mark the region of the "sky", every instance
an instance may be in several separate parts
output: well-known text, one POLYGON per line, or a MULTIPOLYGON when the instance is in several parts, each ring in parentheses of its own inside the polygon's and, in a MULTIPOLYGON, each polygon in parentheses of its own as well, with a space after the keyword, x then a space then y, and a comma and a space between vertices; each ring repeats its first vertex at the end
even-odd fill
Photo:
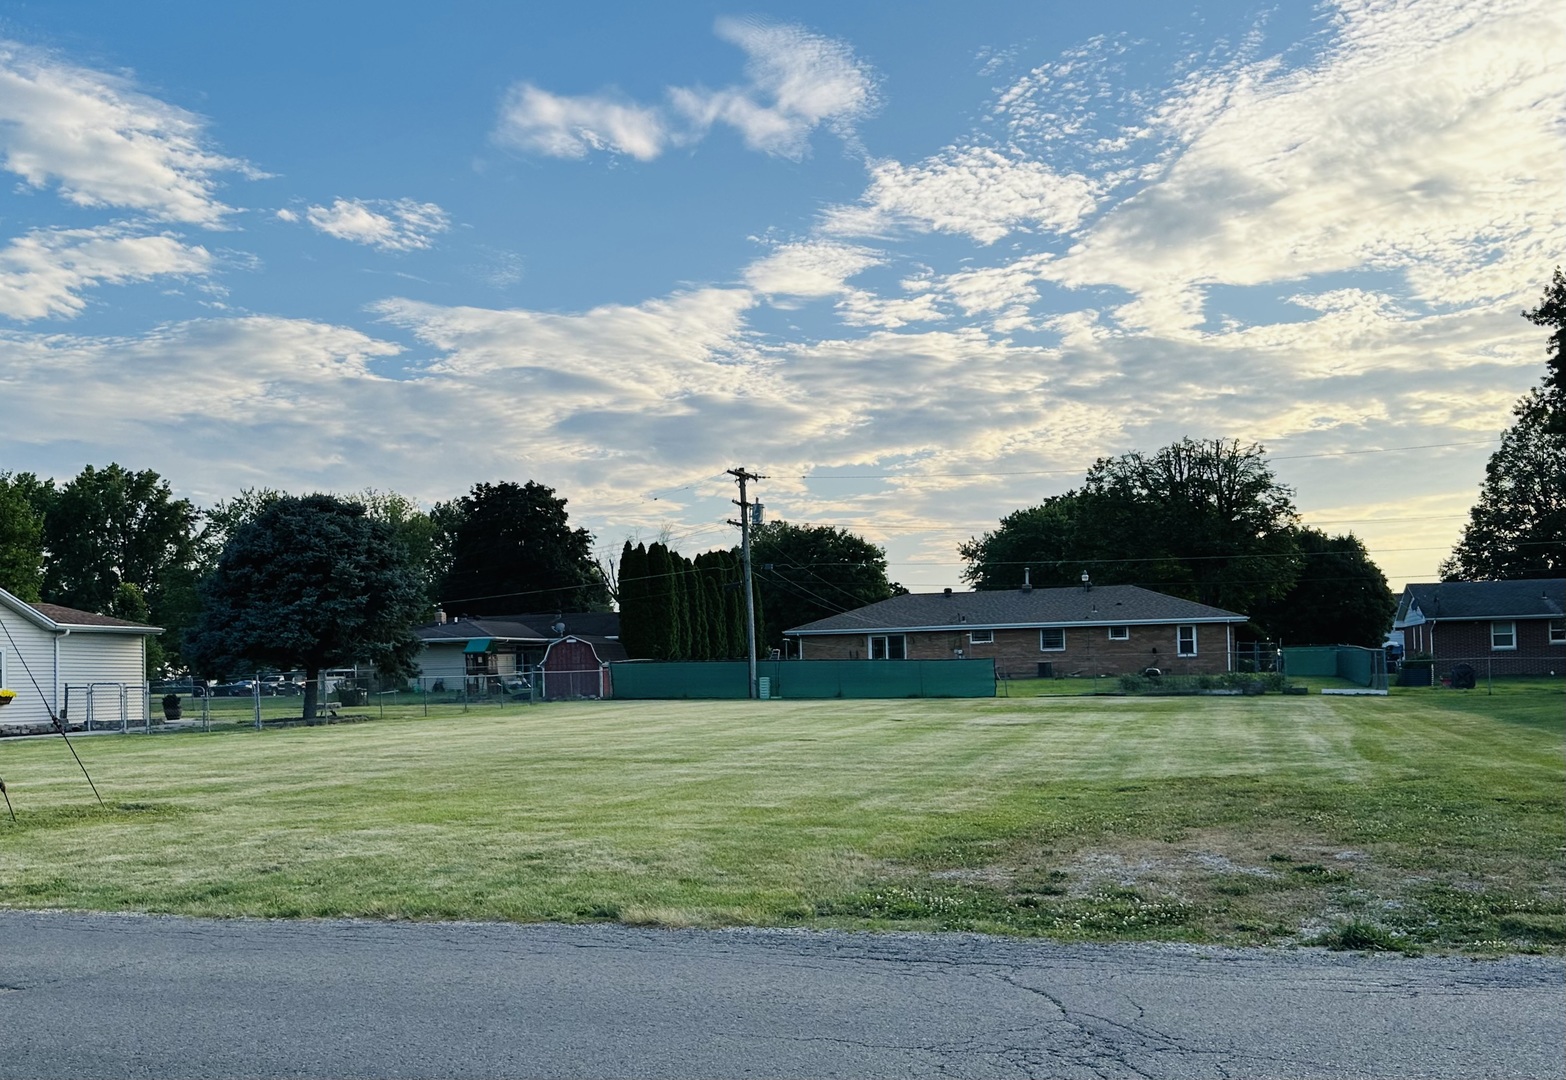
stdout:
POLYGON ((731 467, 748 467, 768 518, 846 527, 887 547, 890 577, 917 591, 962 586, 957 544, 1079 482, 1096 457, 1155 450, 1185 436, 1261 443, 1308 525, 1361 536, 1393 584, 1432 579, 1457 537, 1516 399, 1544 375, 1545 332, 1524 320, 1566 250, 1566 9, 1556 0, 1339 0, 1318 5, 1205 2, 790 4, 765 9, 706 4, 131 3, 52 0, 0 8, 0 469, 68 479, 89 464, 154 470, 202 507, 247 488, 398 491, 428 505, 485 482, 533 480, 555 488, 605 552, 661 536, 686 555, 734 542, 731 467))

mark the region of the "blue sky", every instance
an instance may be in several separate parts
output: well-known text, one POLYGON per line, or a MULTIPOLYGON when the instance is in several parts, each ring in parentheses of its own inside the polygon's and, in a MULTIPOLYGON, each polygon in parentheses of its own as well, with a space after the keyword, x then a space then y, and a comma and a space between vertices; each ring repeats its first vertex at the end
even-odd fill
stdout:
POLYGON ((425 502, 454 497, 479 480, 534 479, 555 487, 606 549, 663 533, 687 553, 730 542, 727 467, 748 465, 773 516, 850 527, 888 546, 894 577, 917 589, 959 584, 956 543, 1075 483, 1096 456, 1155 449, 1185 435, 1263 442, 1310 523, 1363 536, 1394 583, 1431 578, 1456 536, 1514 400, 1543 374, 1543 333, 1521 320, 1566 250, 1566 19, 1558 3, 1349 0, 1321 5, 1151 4, 648 5, 138 4, 58 1, 7 6, 0 30, 0 468, 69 477, 87 463, 152 468, 201 505, 257 484, 296 490, 395 489, 425 502))

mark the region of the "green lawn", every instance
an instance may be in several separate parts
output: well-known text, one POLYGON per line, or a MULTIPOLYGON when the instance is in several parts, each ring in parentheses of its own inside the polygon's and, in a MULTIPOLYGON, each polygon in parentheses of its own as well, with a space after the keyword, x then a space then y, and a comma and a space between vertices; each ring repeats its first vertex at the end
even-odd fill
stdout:
POLYGON ((1053 697, 972 700, 574 703, 319 727, 74 740, 110 807, 101 810, 59 740, 0 741, 0 765, 20 820, 0 819, 0 906, 233 915, 621 921, 647 925, 747 925, 974 930, 1085 940, 1158 939, 1239 944, 1327 939, 1351 945, 1495 951, 1560 947, 1566 936, 1564 688, 1559 680, 1510 687, 1507 692, 1397 691, 1390 697, 1129 698, 1053 697))

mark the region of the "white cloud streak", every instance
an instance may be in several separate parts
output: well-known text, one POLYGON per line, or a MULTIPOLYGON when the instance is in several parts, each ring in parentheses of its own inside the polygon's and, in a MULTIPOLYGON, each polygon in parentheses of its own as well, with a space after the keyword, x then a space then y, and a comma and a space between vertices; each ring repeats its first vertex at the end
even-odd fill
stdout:
POLYGON ((668 105, 643 105, 608 94, 561 96, 522 81, 511 88, 503 99, 494 138, 502 145, 547 156, 579 159, 594 151, 605 151, 649 162, 670 148, 701 141, 717 123, 735 128, 749 148, 797 161, 809 152, 809 136, 823 124, 852 145, 855 125, 879 105, 874 75, 847 45, 792 24, 723 18, 714 27, 718 36, 742 48, 747 56, 747 82, 713 91, 697 86, 667 88, 668 105))
MULTIPOLYGON (((449 215, 436 204, 419 202, 411 199, 389 200, 363 200, 338 198, 330 206, 310 205, 306 211, 306 219, 317 230, 336 238, 373 247, 383 251, 405 251, 427 249, 432 245, 434 237, 450 228, 449 215)), ((282 210, 277 215, 285 221, 298 220, 292 211, 282 210)))
POLYGON ((524 81, 511 88, 503 101, 494 139, 500 144, 546 156, 579 159, 596 149, 648 161, 660 155, 673 137, 662 110, 619 101, 607 95, 558 96, 524 81))
POLYGON ((80 293, 93 286, 144 281, 162 275, 201 275, 211 270, 212 258, 204 247, 186 245, 170 234, 139 235, 118 225, 92 229, 34 230, 10 242, 0 253, 0 315, 23 322, 48 317, 73 317, 87 306, 80 293))
POLYGON ((233 171, 253 174, 244 163, 211 150, 200 117, 139 92, 125 79, 59 62, 45 54, 14 43, 0 42, 0 166, 39 190, 54 184, 62 198, 81 206, 122 208, 160 219, 217 228, 231 209, 216 198, 217 174, 233 171))

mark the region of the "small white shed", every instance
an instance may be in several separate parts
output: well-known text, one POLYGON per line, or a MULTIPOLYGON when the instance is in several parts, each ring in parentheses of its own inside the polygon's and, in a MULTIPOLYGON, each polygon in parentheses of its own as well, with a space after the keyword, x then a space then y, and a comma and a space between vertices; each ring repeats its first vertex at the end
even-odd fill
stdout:
POLYGON ((100 719, 108 719, 107 711, 118 721, 123 706, 125 719, 138 723, 146 721, 146 639, 161 634, 163 629, 51 604, 26 602, 0 588, 0 688, 12 690, 16 697, 0 708, 0 727, 50 725, 50 710, 58 714, 66 705, 67 686, 70 690, 71 724, 85 720, 89 694, 100 719))

